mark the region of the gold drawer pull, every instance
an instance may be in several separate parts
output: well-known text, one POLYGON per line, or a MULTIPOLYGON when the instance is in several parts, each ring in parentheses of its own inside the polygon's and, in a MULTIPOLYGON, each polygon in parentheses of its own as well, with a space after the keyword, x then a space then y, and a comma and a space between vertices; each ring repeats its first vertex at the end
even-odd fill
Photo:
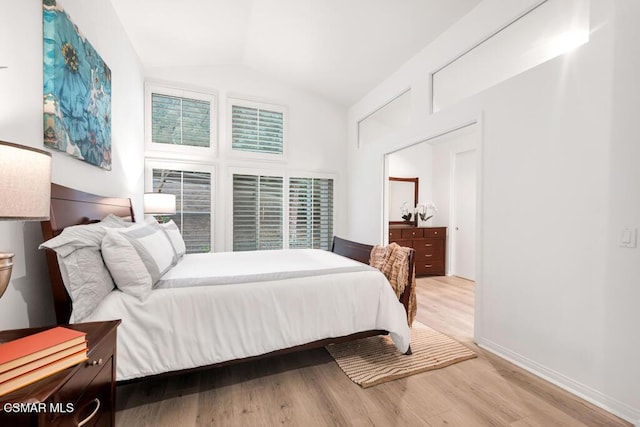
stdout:
POLYGON ((95 403, 97 405, 96 406, 92 413, 83 420, 78 423, 78 427, 81 427, 86 424, 97 414, 99 409, 100 409, 101 404, 99 399, 95 398, 91 403, 95 403))
POLYGON ((426 263, 425 268, 429 268, 433 266, 431 264, 427 264, 426 263))
POLYGON ((434 245, 432 244, 425 244, 425 247, 431 247, 434 245))
POLYGON ((425 254, 425 257, 431 257, 434 255, 430 254, 425 254))
POLYGON ((89 361, 88 360, 87 365, 90 366, 102 365, 103 361, 103 359, 101 358, 97 360, 89 361))
POLYGON ((434 231, 434 235, 437 235, 439 233, 436 231, 434 231))

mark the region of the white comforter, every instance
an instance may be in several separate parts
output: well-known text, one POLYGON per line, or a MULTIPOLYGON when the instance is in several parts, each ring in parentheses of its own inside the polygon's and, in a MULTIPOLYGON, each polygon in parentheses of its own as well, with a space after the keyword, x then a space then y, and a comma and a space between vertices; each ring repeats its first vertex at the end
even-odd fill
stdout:
POLYGON ((178 287, 155 289, 144 302, 117 290, 105 298, 86 321, 122 319, 117 335, 117 380, 123 380, 200 366, 257 355, 322 339, 377 329, 387 330, 399 351, 404 352, 408 349, 410 338, 404 307, 397 299, 384 275, 377 270, 328 252, 311 250, 286 250, 271 252, 247 252, 185 255, 178 265, 163 276, 164 285, 178 287), (239 284, 235 278, 227 285, 220 277, 234 277, 230 271, 237 267, 247 281, 239 284), (217 270, 220 274, 209 278, 214 286, 203 286, 207 280, 200 269, 193 265, 205 265, 210 274, 217 270), (185 276, 194 276, 196 286, 185 286, 185 276), (318 267, 312 275, 314 257, 318 267), (210 268, 217 264, 221 269, 210 268))

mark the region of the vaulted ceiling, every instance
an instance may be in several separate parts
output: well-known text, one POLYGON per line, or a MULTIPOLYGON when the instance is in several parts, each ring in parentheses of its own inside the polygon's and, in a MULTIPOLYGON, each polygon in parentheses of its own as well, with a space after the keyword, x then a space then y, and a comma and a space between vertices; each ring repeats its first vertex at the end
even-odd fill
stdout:
POLYGON ((346 106, 354 103, 480 2, 480 0, 181 0, 111 0, 144 67, 168 67, 233 65, 249 67, 276 79, 313 92, 346 106))

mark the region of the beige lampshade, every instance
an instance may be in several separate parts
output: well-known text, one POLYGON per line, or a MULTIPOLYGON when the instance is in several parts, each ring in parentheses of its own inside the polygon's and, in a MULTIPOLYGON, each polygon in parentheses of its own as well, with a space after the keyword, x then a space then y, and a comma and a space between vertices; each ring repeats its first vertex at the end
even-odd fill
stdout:
POLYGON ((160 193, 144 193, 144 213, 154 215, 170 215, 176 213, 176 198, 174 194, 160 193))
POLYGON ((50 212, 51 170, 51 156, 49 152, 21 145, 0 141, 0 220, 45 220, 49 218, 50 212))

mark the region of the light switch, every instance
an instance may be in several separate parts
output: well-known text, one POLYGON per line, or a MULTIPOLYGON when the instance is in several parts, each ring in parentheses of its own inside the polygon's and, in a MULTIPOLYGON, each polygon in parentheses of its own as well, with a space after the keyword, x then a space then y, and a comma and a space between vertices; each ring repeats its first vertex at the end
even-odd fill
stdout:
POLYGON ((635 248, 636 246, 637 233, 637 229, 633 228, 626 228, 623 229, 620 237, 620 241, 619 246, 624 247, 631 248, 635 248))

